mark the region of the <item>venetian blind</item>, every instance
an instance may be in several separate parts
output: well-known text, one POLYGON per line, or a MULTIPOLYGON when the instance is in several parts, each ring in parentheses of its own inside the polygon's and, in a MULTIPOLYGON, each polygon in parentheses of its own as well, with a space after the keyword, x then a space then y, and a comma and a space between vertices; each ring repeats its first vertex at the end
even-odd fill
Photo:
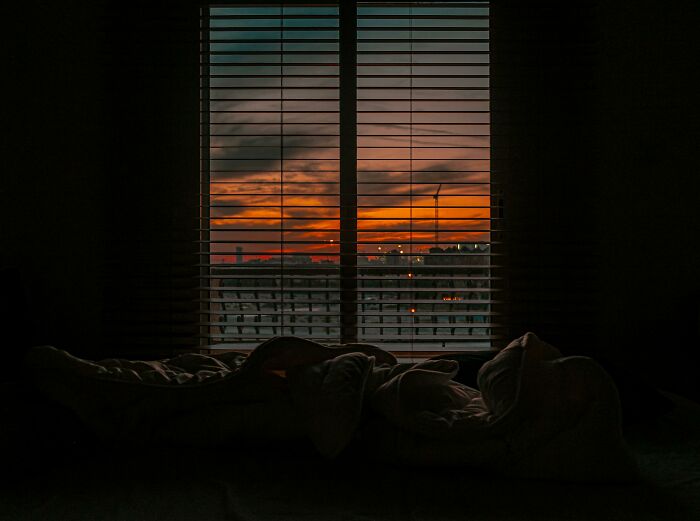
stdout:
POLYGON ((490 167, 489 25, 488 2, 420 2, 267 3, 211 5, 202 12, 201 299, 203 344, 246 349, 272 336, 295 335, 327 343, 362 341, 394 351, 431 352, 489 346, 498 336, 497 218, 499 209, 490 167))

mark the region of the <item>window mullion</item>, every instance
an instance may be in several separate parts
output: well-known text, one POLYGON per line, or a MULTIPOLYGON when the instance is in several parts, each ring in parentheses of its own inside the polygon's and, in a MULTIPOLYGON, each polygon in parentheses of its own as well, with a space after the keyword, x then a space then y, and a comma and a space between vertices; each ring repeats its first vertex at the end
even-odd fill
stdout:
POLYGON ((341 316, 341 343, 356 342, 358 322, 357 315, 358 290, 357 267, 357 89, 357 7, 354 1, 344 1, 339 4, 339 65, 340 85, 339 90, 340 132, 340 286, 341 316))

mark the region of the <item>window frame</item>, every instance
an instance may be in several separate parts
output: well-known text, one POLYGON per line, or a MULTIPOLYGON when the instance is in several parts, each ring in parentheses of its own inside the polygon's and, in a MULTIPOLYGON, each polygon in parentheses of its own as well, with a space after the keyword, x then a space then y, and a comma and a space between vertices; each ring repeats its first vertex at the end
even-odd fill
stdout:
MULTIPOLYGON (((329 2, 338 6, 339 34, 339 98, 340 170, 339 174, 340 192, 340 214, 339 218, 340 236, 339 271, 341 319, 340 343, 353 343, 358 341, 358 332, 362 326, 358 324, 359 289, 358 285, 357 172, 357 62, 358 2, 353 1, 329 2)), ((209 223, 211 216, 209 212, 210 182, 208 165, 211 158, 209 145, 201 146, 201 195, 202 223, 209 223)), ((502 205, 502 197, 493 190, 493 168, 490 168, 490 211, 491 255, 497 254, 493 248, 495 229, 494 222, 502 219, 502 214, 494 215, 502 205)), ((209 125, 209 98, 201 95, 202 127, 209 125)), ((207 314, 211 311, 210 290, 204 290, 199 296, 206 309, 207 314)), ((209 244, 211 227, 207 224, 201 227, 201 244, 209 244)), ((209 24, 201 25, 203 36, 201 40, 204 47, 208 46, 209 24)), ((282 5, 307 4, 301 0, 291 0, 280 2, 269 2, 264 5, 282 5)), ((207 4, 202 10, 217 6, 233 6, 242 2, 231 1, 219 4, 207 4)), ((207 345, 209 324, 200 329, 203 345, 207 345)), ((200 275, 211 277, 211 268, 203 261, 200 275)), ((209 74, 202 74, 202 89, 208 89, 209 74)), ((466 3, 462 0, 441 0, 440 4, 451 4, 466 3)), ((375 0, 381 4, 405 4, 409 2, 375 0)), ((489 301, 492 311, 502 303, 489 301)), ((210 255, 211 251, 200 251, 200 255, 210 255)), ((203 62, 203 67, 209 67, 210 62, 203 62)), ((208 56, 208 52, 201 51, 201 56, 208 56)), ((491 7, 492 2, 485 1, 486 6, 491 7)), ((489 147, 491 161, 493 145, 489 147)), ((489 330, 496 329, 489 323, 489 330)), ((490 280, 495 280, 495 276, 490 276, 490 280)), ((494 340, 501 335, 493 335, 494 340)), ((200 18, 208 20, 207 15, 200 18)), ((368 4, 371 0, 360 3, 368 4)), ((492 290, 498 289, 491 285, 492 290)))

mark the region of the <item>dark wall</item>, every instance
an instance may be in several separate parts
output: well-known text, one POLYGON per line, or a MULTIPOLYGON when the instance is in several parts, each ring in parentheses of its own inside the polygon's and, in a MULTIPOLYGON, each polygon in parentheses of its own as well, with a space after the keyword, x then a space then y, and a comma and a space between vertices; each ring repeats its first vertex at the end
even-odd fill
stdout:
POLYGON ((2 212, 0 265, 18 267, 31 298, 29 310, 36 327, 25 334, 38 342, 56 342, 68 345, 88 343, 100 329, 102 292, 99 282, 100 266, 104 257, 104 151, 106 137, 103 62, 99 49, 101 36, 98 26, 99 6, 85 1, 80 9, 71 9, 64 4, 38 2, 30 6, 17 3, 3 5, 3 53, 5 97, 2 130, 2 171, 0 183, 0 207, 2 212))
POLYGON ((497 2, 494 6, 494 167, 502 172, 509 239, 507 247, 514 334, 532 330, 569 352, 602 356, 642 374, 665 387, 700 397, 695 369, 699 362, 700 214, 696 209, 700 185, 696 173, 700 94, 695 69, 700 44, 694 36, 700 13, 696 4, 663 8, 651 2, 620 3, 592 2, 566 6, 497 2))
POLYGON ((700 381, 695 371, 700 365, 700 212, 697 205, 700 192, 698 141, 700 137, 700 88, 697 66, 700 50, 697 29, 700 19, 700 4, 682 2, 660 8, 659 4, 646 1, 608 11, 603 4, 599 11, 600 56, 598 70, 599 94, 597 98, 602 128, 599 139, 597 167, 600 179, 597 208, 604 233, 600 234, 602 258, 601 285, 605 297, 601 300, 600 321, 607 349, 612 353, 635 357, 648 374, 659 372, 658 378, 700 397, 700 381))
MULTIPOLYGON (((499 1, 493 5, 493 72, 494 166, 504 194, 513 335, 529 329, 571 352, 601 353, 674 389, 699 394, 693 371, 698 361, 698 317, 700 213, 696 209, 699 182, 695 171, 700 99, 694 70, 700 44, 695 37, 699 8, 689 3, 663 9, 656 3, 589 2, 566 6, 499 1)), ((3 7, 10 94, 3 127, 2 219, 0 265, 19 265, 32 299, 31 309, 44 341, 89 354, 133 352, 147 345, 167 347, 191 340, 192 327, 172 328, 173 320, 192 316, 194 268, 178 268, 196 263, 197 171, 197 23, 195 2, 150 2, 147 7, 76 1, 3 7)))
POLYGON ((578 349, 595 341, 598 236, 595 209, 590 203, 598 189, 593 150, 597 132, 595 69, 595 9, 579 3, 564 10, 555 5, 498 2, 493 5, 492 68, 493 175, 504 195, 504 222, 506 230, 505 262, 507 266, 512 336, 534 330, 554 344, 578 349))
POLYGON ((94 356, 137 350, 145 346, 170 346, 192 340, 191 327, 173 328, 173 318, 196 305, 191 289, 195 282, 193 269, 180 266, 196 264, 196 228, 198 212, 198 24, 196 4, 189 2, 150 2, 148 6, 130 7, 107 1, 72 1, 62 2, 17 3, 3 8, 4 32, 10 90, 3 125, 2 220, 0 266, 18 266, 30 298, 30 310, 34 322, 33 341, 49 343, 94 356))
POLYGON ((196 345, 196 291, 199 201, 199 11, 195 2, 172 2, 162 1, 125 9, 122 3, 109 2, 104 17, 105 47, 109 65, 104 96, 108 100, 107 119, 109 123, 106 173, 109 183, 104 209, 107 213, 105 230, 106 246, 104 336, 112 349, 127 354, 167 352, 172 348, 196 345))

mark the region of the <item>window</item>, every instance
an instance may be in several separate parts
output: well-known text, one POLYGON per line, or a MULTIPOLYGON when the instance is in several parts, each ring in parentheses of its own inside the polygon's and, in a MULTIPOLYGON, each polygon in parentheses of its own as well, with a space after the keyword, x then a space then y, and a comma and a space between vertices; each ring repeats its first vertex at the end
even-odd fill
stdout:
POLYGON ((202 12, 201 97, 202 180, 201 197, 202 343, 237 348, 253 347, 271 336, 296 335, 328 343, 366 341, 394 351, 431 352, 489 346, 497 336, 497 278, 494 274, 496 209, 490 165, 489 52, 488 2, 415 2, 271 3, 211 5, 202 12))

